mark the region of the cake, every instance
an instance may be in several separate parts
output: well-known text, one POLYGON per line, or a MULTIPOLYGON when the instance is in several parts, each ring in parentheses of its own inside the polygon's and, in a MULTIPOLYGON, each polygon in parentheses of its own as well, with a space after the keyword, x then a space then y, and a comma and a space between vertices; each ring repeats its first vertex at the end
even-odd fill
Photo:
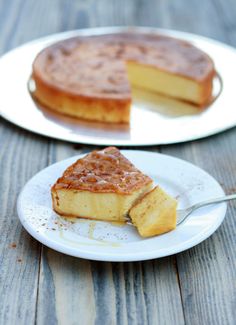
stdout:
POLYGON ((153 185, 152 179, 141 172, 126 158, 122 155, 118 149, 114 147, 109 147, 99 151, 93 151, 77 161, 66 169, 62 176, 56 182, 51 189, 53 205, 53 209, 59 214, 66 217, 79 217, 97 220, 115 221, 124 223, 129 210, 137 200, 141 196, 152 189, 153 185))
POLYGON ((123 33, 89 36, 81 36, 64 40, 51 45, 44 49, 38 54, 33 63, 32 79, 36 82, 34 96, 42 104, 59 113, 83 119, 113 123, 129 123, 132 98, 131 87, 137 87, 193 103, 199 106, 205 106, 211 98, 213 78, 215 74, 214 64, 210 57, 202 51, 191 44, 185 41, 157 34, 127 32, 123 33))
POLYGON ((132 223, 136 226, 139 233, 142 237, 148 237, 162 234, 170 231, 176 228, 176 215, 177 201, 166 193, 164 190, 157 186, 138 200, 131 209, 129 213, 132 223))

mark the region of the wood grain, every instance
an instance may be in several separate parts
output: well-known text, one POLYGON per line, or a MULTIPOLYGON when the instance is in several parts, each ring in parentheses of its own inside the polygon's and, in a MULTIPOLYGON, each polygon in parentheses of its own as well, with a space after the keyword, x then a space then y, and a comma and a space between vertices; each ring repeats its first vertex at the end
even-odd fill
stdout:
POLYGON ((42 256, 40 272, 39 291, 37 318, 37 324, 93 324, 95 320, 95 289, 93 284, 92 273, 89 261, 74 258, 57 253, 44 247, 42 256))
MULTIPOLYGON (((236 287, 235 283, 236 271, 236 261, 233 257, 235 253, 236 239, 236 222, 235 218, 236 212, 236 204, 233 200, 229 205, 229 208, 222 226, 219 229, 213 236, 200 245, 184 253, 177 255, 177 262, 185 316, 187 323, 196 324, 233 324, 236 316, 235 309, 235 297, 236 287)), ((163 147, 162 152, 186 159, 193 162, 213 175, 222 185, 226 192, 230 193, 233 187, 235 193, 236 176, 235 178, 236 155, 232 153, 235 146, 236 130, 231 130, 221 134, 204 140, 196 141, 190 144, 182 145, 182 150, 179 150, 178 146, 163 147)))
POLYGON ((217 12, 218 12, 218 16, 220 16, 220 24, 223 31, 224 29, 225 35, 225 40, 227 40, 227 44, 228 43, 235 46, 236 44, 236 22, 235 24, 236 8, 235 1, 233 0, 228 0, 227 3, 225 1, 221 0, 215 0, 215 4, 217 12))
MULTIPOLYGON (((211 238, 194 248, 175 256, 152 261, 131 263, 105 263, 88 261, 63 255, 41 245, 34 240, 22 229, 16 214, 15 203, 20 190, 30 177, 49 164, 80 153, 96 148, 95 146, 75 145, 34 135, 0 119, 0 205, 1 209, 0 230, 0 324, 99 324, 168 324, 234 324, 236 318, 235 309, 236 302, 235 273, 235 228, 236 202, 230 203, 226 218, 222 226, 211 238)), ((0 0, 0 54, 29 40, 49 34, 71 29, 115 25, 142 25, 178 29, 215 38, 236 45, 235 31, 236 11, 234 0, 206 0, 200 4, 198 0, 187 1, 155 0, 150 1, 138 0, 99 0, 76 1, 60 0, 41 1, 27 0, 0 0)), ((231 192, 236 185, 236 157, 235 153, 236 137, 236 130, 233 129, 222 134, 190 143, 159 147, 141 148, 145 150, 159 151, 188 160, 210 172, 222 184, 226 191, 231 192)))
POLYGON ((38 286, 39 258, 40 254, 40 245, 27 234, 22 228, 16 214, 16 200, 19 192, 27 180, 35 174, 40 169, 47 165, 47 146, 42 138, 31 135, 6 123, 1 123, 0 128, 0 141, 1 145, 0 158, 0 181, 1 185, 0 198, 1 215, 0 222, 0 303, 0 324, 29 324, 34 322, 36 310, 36 301, 38 286), (30 160, 25 158, 30 156, 30 160))

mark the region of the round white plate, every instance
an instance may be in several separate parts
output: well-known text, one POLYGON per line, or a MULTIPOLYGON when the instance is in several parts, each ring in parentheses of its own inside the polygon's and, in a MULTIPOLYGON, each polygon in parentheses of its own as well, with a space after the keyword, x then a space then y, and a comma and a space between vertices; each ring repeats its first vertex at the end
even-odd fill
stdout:
MULTIPOLYGON (((224 218, 226 211, 226 203, 214 205, 199 209, 188 218, 186 222, 177 227, 174 231, 158 236, 146 239, 141 238, 134 227, 129 225, 119 225, 112 223, 97 221, 91 221, 83 219, 71 219, 67 220, 57 215, 52 209, 50 188, 66 168, 82 156, 77 156, 52 165, 35 175, 24 187, 18 199, 17 206, 18 214, 22 224, 29 233, 39 241, 49 247, 66 254, 87 259, 105 261, 134 261, 152 259, 170 255, 180 252, 196 245, 211 235, 220 225, 224 218)), ((197 202, 224 195, 224 193, 220 185, 208 174, 199 168, 185 161, 165 155, 150 152, 125 150, 121 152, 139 168, 170 194, 178 199, 180 208, 189 206, 197 202)))
POLYGON ((80 143, 103 145, 113 145, 134 146, 177 143, 202 138, 220 132, 236 125, 235 95, 234 78, 236 74, 236 52, 233 48, 221 43, 195 35, 181 32, 150 28, 137 27, 133 28, 121 27, 107 27, 74 31, 52 35, 26 44, 8 53, 0 59, 0 90, 2 88, 0 104, 0 114, 6 119, 19 126, 36 133, 54 138, 80 143), (78 35, 87 35, 126 32, 131 30, 143 33, 159 33, 176 37, 189 41, 209 54, 213 59, 220 77, 215 77, 213 95, 216 100, 206 109, 202 111, 188 104, 155 94, 134 90, 134 101, 132 107, 131 121, 130 126, 124 125, 108 125, 103 123, 85 122, 57 115, 43 108, 39 108, 30 95, 27 84, 31 90, 34 84, 28 82, 31 73, 32 63, 37 53, 46 46, 57 41, 78 35))

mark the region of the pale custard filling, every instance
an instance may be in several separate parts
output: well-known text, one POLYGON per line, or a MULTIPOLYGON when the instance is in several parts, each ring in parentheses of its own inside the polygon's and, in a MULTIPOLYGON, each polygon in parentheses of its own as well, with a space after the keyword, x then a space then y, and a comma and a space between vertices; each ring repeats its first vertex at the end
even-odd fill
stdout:
POLYGON ((165 72, 149 66, 140 64, 132 61, 128 61, 126 67, 127 65, 128 78, 132 86, 160 93, 169 96, 181 99, 188 100, 192 102, 198 103, 201 89, 199 85, 195 81, 176 75, 165 72))

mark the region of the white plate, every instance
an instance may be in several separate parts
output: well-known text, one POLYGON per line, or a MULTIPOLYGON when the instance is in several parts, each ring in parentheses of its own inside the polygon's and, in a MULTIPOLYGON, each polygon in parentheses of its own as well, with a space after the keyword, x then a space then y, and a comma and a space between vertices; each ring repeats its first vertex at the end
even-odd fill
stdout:
MULTIPOLYGON (((179 226, 172 232, 147 239, 140 238, 134 227, 127 225, 122 226, 106 222, 98 222, 81 219, 74 223, 58 216, 52 209, 50 187, 68 166, 81 156, 77 156, 52 165, 35 175, 24 187, 18 199, 17 206, 18 214, 22 224, 31 235, 45 245, 58 251, 70 255, 93 260, 108 261, 132 261, 152 259, 170 255, 180 252, 194 246, 210 236, 220 225, 224 218, 226 211, 226 203, 210 206, 200 209, 191 215, 187 221, 179 226)), ((220 185, 208 174, 199 168, 182 160, 160 154, 149 152, 123 150, 123 154, 145 173, 152 177, 156 184, 160 185, 169 193, 178 199, 180 208, 185 207, 206 199, 222 196, 224 193, 220 185)))
MULTIPOLYGON (((236 125, 235 95, 234 78, 236 74, 236 52, 233 48, 221 43, 195 35, 179 32, 149 28, 109 27, 74 31, 52 35, 26 44, 8 53, 0 59, 0 90, 2 88, 0 104, 0 114, 6 119, 19 126, 36 133, 72 142, 102 145, 118 145, 133 146, 177 143, 202 138, 220 132, 236 125), (43 48, 51 43, 77 35, 86 35, 125 32, 131 30, 143 33, 159 33, 188 40, 206 52, 213 58, 218 72, 223 82, 223 88, 220 95, 207 110, 201 111, 186 104, 154 94, 135 91, 130 126, 115 125, 111 126, 102 123, 84 122, 54 114, 44 109, 40 109, 32 99, 27 88, 27 84, 30 76, 32 63, 37 53, 43 48)), ((214 97, 220 93, 221 87, 220 79, 216 78, 214 85, 214 97)))

